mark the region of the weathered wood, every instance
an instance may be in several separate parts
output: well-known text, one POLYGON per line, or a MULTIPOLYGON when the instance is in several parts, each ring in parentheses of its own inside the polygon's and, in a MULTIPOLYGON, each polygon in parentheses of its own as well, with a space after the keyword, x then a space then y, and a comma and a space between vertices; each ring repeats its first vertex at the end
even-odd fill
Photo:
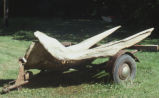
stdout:
POLYGON ((157 52, 159 50, 159 46, 157 45, 135 45, 128 48, 131 49, 135 49, 140 50, 153 52, 157 52))

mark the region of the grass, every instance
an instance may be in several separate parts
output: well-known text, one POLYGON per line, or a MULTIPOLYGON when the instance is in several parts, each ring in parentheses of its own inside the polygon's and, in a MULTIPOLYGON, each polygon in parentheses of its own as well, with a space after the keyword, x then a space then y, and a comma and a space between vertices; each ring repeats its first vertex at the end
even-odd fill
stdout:
MULTIPOLYGON (((139 52, 134 54, 139 58, 141 62, 137 64, 137 74, 133 84, 128 84, 124 86, 115 84, 111 82, 107 81, 107 75, 104 70, 99 68, 95 66, 89 66, 80 69, 80 71, 75 71, 71 73, 67 73, 67 72, 63 74, 59 72, 54 73, 54 72, 45 73, 41 75, 37 74, 34 82, 27 85, 23 87, 21 91, 13 91, 7 94, 1 95, 0 94, 0 98, 14 98, 12 97, 21 98, 78 98, 82 98, 80 97, 89 98, 98 98, 113 97, 111 98, 118 97, 159 97, 159 68, 158 66, 159 62, 158 57, 159 59, 159 52, 139 52)), ((36 23, 31 23, 31 27, 26 21, 28 21, 27 19, 23 21, 26 26, 22 26, 20 30, 17 23, 14 27, 16 28, 11 27, 7 30, 2 29, 0 34, 7 32, 7 33, 12 31, 13 35, 0 36, 0 90, 4 84, 16 78, 18 73, 18 63, 17 61, 19 57, 23 56, 26 50, 30 44, 32 39, 28 39, 28 37, 33 35, 27 35, 23 36, 18 33, 24 31, 24 33, 30 32, 32 34, 35 28, 40 30, 46 32, 52 36, 54 36, 62 41, 69 41, 78 42, 96 33, 101 31, 100 28, 110 28, 102 25, 106 25, 101 22, 93 24, 91 21, 86 21, 87 25, 91 24, 91 27, 87 26, 79 27, 80 29, 76 30, 77 27, 85 24, 85 22, 80 23, 79 21, 75 21, 69 22, 65 20, 64 24, 68 27, 63 30, 56 31, 61 27, 65 27, 62 21, 56 22, 52 20, 54 29, 51 29, 50 24, 45 21, 33 21, 36 23), (67 29, 74 23, 76 24, 75 29, 71 30, 67 29), (83 28, 85 29, 80 32, 78 30, 82 29, 83 28), (35 26, 35 24, 39 24, 40 23, 42 24, 35 26), (68 33, 60 33, 65 31, 68 33), (71 33, 77 31, 79 33, 71 33), (88 30, 88 33, 83 32, 88 30), (77 37, 81 35, 84 37, 77 37), (59 23, 56 26, 55 23, 59 23), (61 36, 65 36, 62 39, 61 36), (23 37, 20 40, 19 37, 23 37), (94 29, 90 27, 96 28, 94 29), (57 31, 58 33, 54 32, 57 31)), ((157 39, 150 39, 150 38, 143 41, 142 44, 158 44, 159 40, 157 39)), ((97 64, 105 61, 108 59, 97 59, 92 63, 97 64)), ((111 38, 102 42, 103 43, 115 39, 113 35, 111 38)), ((38 70, 32 70, 35 74, 39 72, 38 70)), ((121 34, 125 34, 123 31, 121 34)))

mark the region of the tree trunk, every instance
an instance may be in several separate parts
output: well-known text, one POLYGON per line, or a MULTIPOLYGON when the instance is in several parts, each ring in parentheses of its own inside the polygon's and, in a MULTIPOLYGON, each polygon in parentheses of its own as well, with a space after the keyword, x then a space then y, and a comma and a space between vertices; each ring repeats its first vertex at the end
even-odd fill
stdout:
POLYGON ((8 0, 4 0, 3 4, 5 5, 3 6, 4 8, 3 7, 4 11, 3 19, 4 21, 4 26, 7 27, 8 27, 8 14, 9 10, 8 5, 8 0))

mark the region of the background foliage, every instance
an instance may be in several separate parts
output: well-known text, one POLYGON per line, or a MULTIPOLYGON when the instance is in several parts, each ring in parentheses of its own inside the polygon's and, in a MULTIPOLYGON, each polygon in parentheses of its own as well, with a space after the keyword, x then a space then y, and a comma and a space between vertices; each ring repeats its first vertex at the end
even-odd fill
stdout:
MULTIPOLYGON (((159 4, 159 0, 16 0, 16 2, 13 0, 9 0, 9 17, 46 17, 68 19, 76 18, 97 19, 101 19, 101 16, 110 16, 114 19, 113 20, 117 21, 121 24, 123 24, 136 28, 137 26, 140 27, 146 28, 151 27, 155 27, 158 32, 159 20, 158 21, 159 13, 158 15, 159 4)), ((0 14, 2 17, 2 0, 0 2, 0 14)), ((152 35, 155 37, 159 34, 155 33, 152 35)))
POLYGON ((10 15, 13 16, 45 16, 64 17, 85 17, 99 17, 100 15, 104 15, 108 16, 109 15, 114 16, 118 18, 124 18, 125 20, 140 19, 144 19, 148 20, 147 23, 148 23, 151 21, 155 22, 156 19, 157 21, 158 14, 157 16, 157 11, 159 7, 159 0, 66 0, 68 1, 64 0, 16 0, 16 2, 12 0, 10 0, 9 3, 10 11, 10 15))

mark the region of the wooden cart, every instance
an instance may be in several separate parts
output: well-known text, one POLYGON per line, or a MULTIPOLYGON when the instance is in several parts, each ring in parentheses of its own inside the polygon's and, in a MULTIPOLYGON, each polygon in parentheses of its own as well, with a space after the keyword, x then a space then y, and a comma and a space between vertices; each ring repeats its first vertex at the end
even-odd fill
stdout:
POLYGON ((106 44, 100 45, 95 45, 101 40, 109 35, 119 28, 121 27, 119 26, 116 27, 111 29, 97 35, 85 40, 78 44, 73 45, 70 43, 61 43, 57 40, 54 38, 50 37, 43 33, 38 31, 34 33, 35 37, 39 40, 37 41, 32 43, 26 52, 25 56, 19 59, 19 74, 16 80, 10 85, 3 88, 2 92, 6 93, 7 92, 15 88, 17 88, 29 82, 29 79, 33 76, 31 72, 27 71, 27 70, 31 69, 50 70, 66 70, 74 66, 79 66, 92 61, 97 58, 105 57, 109 57, 110 59, 105 70, 110 73, 116 83, 121 83, 129 80, 133 80, 136 74, 136 61, 140 61, 132 54, 135 52, 129 52, 122 49, 124 49, 134 45, 150 35, 154 28, 148 29, 138 33, 134 35, 119 41, 110 42, 106 44))

